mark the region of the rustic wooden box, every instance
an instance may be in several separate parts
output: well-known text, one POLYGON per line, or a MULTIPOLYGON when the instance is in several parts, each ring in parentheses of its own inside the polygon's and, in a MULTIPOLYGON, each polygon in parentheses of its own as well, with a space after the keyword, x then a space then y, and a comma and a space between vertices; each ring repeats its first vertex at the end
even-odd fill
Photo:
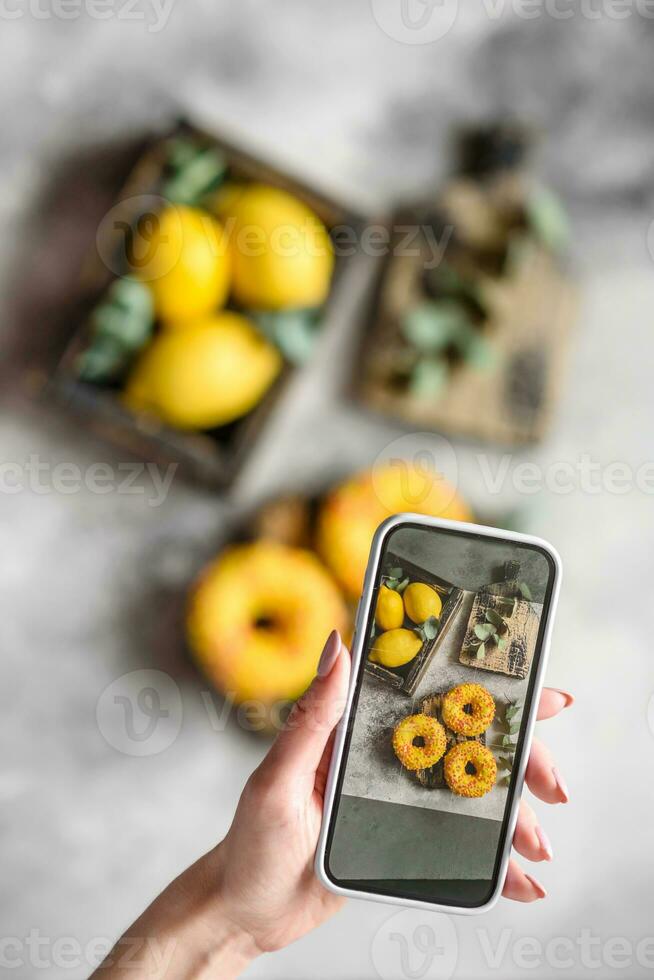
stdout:
MULTIPOLYGON (((434 588, 442 598, 442 607, 438 634, 434 639, 425 641, 417 655, 405 666, 392 669, 366 660, 365 667, 366 671, 386 683, 408 695, 412 695, 420 682, 432 658, 438 650, 443 639, 450 627, 463 600, 463 591, 449 582, 390 552, 386 555, 386 563, 401 567, 405 576, 409 577, 412 582, 423 582, 434 588)), ((413 626, 408 620, 405 625, 413 626)))
POLYGON ((575 288, 557 259, 535 241, 529 242, 510 275, 479 277, 491 300, 493 310, 484 331, 495 352, 497 364, 493 369, 480 370, 478 366, 463 362, 454 365, 443 390, 433 397, 421 397, 386 382, 384 376, 392 373, 403 358, 400 319, 410 306, 424 298, 422 284, 426 263, 433 259, 431 245, 422 234, 414 238, 412 255, 401 254, 407 227, 421 228, 434 220, 434 205, 400 210, 393 216, 390 229, 391 246, 376 275, 372 298, 365 320, 354 386, 356 397, 372 409, 398 419, 411 426, 503 444, 527 444, 540 440, 548 430, 561 386, 570 332, 575 319, 577 301, 575 288))
MULTIPOLYGON (((131 227, 138 218, 143 196, 158 194, 165 160, 166 141, 175 137, 191 137, 225 154, 231 175, 237 178, 268 183, 289 191, 304 201, 323 221, 329 229, 339 226, 352 227, 357 234, 363 220, 343 205, 264 161, 221 139, 183 122, 167 135, 154 137, 146 143, 143 153, 122 187, 117 187, 111 222, 101 223, 96 246, 91 249, 80 280, 79 298, 66 313, 70 326, 67 343, 45 385, 44 393, 74 411, 81 422, 102 437, 142 459, 163 465, 178 464, 180 474, 212 486, 224 487, 229 484, 252 449, 274 406, 286 389, 297 368, 287 364, 267 394, 249 414, 229 425, 209 431, 195 432, 178 431, 153 418, 134 414, 121 405, 115 388, 79 381, 75 371, 76 360, 89 341, 89 316, 116 276, 99 257, 125 249, 125 227, 131 227)), ((342 288, 344 257, 336 254, 330 293, 321 313, 321 330, 327 329, 337 289, 342 288)))

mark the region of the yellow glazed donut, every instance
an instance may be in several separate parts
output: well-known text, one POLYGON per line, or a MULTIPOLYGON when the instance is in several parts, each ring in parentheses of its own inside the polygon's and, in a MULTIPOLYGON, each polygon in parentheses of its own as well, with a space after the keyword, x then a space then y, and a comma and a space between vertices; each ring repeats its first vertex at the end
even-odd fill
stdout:
POLYGON ((341 593, 329 573, 311 552, 266 540, 227 548, 200 576, 190 596, 187 618, 187 635, 194 659, 217 688, 238 703, 253 699, 268 704, 297 698, 308 686, 315 674, 322 647, 332 629, 347 630, 348 614, 341 593))
POLYGON ((441 759, 445 751, 447 742, 444 728, 436 719, 424 714, 417 714, 406 717, 398 723, 393 732, 393 748, 398 759, 405 768, 412 770, 427 768, 433 765, 441 759), (422 744, 416 745, 416 740, 421 740, 422 744))
POLYGON ((444 778, 451 791, 457 795, 472 798, 480 798, 489 792, 495 783, 497 772, 497 765, 492 752, 478 741, 472 740, 455 745, 447 754, 444 761, 444 778))
POLYGON ((469 683, 459 685, 448 692, 443 699, 442 712, 443 721, 447 727, 460 734, 473 737, 479 735, 489 727, 495 715, 495 705, 492 695, 481 685, 469 683))

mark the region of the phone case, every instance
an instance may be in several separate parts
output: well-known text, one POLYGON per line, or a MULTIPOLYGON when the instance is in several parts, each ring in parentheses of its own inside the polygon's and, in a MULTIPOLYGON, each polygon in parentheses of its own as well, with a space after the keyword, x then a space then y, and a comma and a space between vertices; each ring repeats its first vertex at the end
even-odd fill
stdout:
POLYGON ((325 792, 322 826, 315 857, 315 873, 325 888, 342 896, 393 905, 464 915, 476 915, 490 910, 500 898, 506 876, 537 713, 537 709, 544 679, 561 580, 561 560, 556 550, 546 541, 529 535, 461 522, 404 513, 389 518, 380 525, 373 540, 365 576, 363 592, 357 610, 351 651, 352 669, 346 706, 338 727, 325 792), (325 860, 327 836, 333 813, 338 773, 342 764, 347 726, 351 713, 356 683, 366 642, 365 629, 369 617, 375 579, 385 538, 390 531, 406 523, 463 532, 536 546, 546 551, 553 561, 554 575, 549 611, 544 629, 541 652, 534 682, 534 690, 525 731, 524 748, 516 775, 515 789, 509 810, 508 829, 502 853, 497 885, 488 901, 479 906, 463 907, 359 891, 334 884, 326 873, 325 860))

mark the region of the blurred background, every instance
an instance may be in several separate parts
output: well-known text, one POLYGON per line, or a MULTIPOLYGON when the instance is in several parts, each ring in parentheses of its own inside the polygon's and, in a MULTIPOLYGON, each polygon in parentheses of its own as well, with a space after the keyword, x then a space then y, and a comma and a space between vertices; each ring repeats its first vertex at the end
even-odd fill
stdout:
MULTIPOLYGON (((428 459, 445 472, 477 519, 539 534, 555 543, 563 558, 564 582, 546 682, 576 693, 576 707, 541 728, 570 784, 567 807, 535 806, 554 845, 555 863, 537 869, 550 897, 530 908, 502 903, 481 920, 422 916, 353 902, 330 924, 282 952, 254 963, 247 976, 272 978, 515 977, 647 976, 654 965, 654 936, 649 911, 654 690, 645 621, 652 573, 654 217, 651 50, 654 12, 644 3, 525 4, 328 3, 174 0, 79 4, 3 5, 0 66, 5 114, 0 160, 3 393, 0 494, 2 695, 2 950, 14 977, 85 977, 112 941, 168 881, 225 833, 245 779, 266 751, 267 735, 249 732, 218 694, 235 681, 196 635, 195 667, 184 642, 185 597, 199 570, 238 534, 261 530, 261 503, 291 493, 296 507, 273 514, 273 538, 306 544, 326 490, 351 474, 398 458, 428 459), (384 223, 407 203, 454 229, 452 266, 465 283, 452 298, 441 282, 418 306, 423 318, 389 326, 374 349, 409 350, 407 374, 391 389, 420 397, 379 406, 355 369, 360 343, 381 322, 378 259, 362 252, 341 263, 328 294, 286 303, 310 313, 311 357, 283 348, 269 300, 229 300, 255 321, 284 380, 282 395, 266 403, 265 425, 192 435, 161 434, 147 414, 135 425, 99 406, 95 391, 116 401, 117 378, 84 379, 80 357, 102 336, 119 360, 136 335, 151 344, 152 316, 140 291, 107 299, 128 321, 92 313, 107 297, 98 281, 96 236, 151 135, 166 136, 181 116, 273 170, 260 173, 220 150, 196 184, 185 169, 198 144, 165 161, 167 180, 178 178, 176 201, 188 201, 252 179, 286 185, 331 231, 347 214, 384 223), (446 193, 458 128, 517 120, 537 134, 528 173, 565 203, 569 231, 559 252, 563 215, 549 196, 532 212, 511 184, 509 219, 493 217, 470 185, 448 212, 446 193), (508 343, 537 312, 531 351, 548 353, 540 380, 547 392, 547 427, 494 439, 475 431, 475 385, 450 398, 442 372, 471 370, 487 392, 506 382, 493 356, 494 322, 514 324, 508 343), (545 287, 537 269, 520 303, 502 291, 513 234, 548 254, 557 291, 545 287), (457 955, 426 962, 414 930, 426 920, 457 955), (115 693, 131 702, 139 732, 169 711, 154 739, 130 739, 125 714, 112 713, 115 693), (216 447, 246 446, 227 480, 216 447), (559 312, 568 287, 576 294, 574 315, 559 312), (444 319, 456 350, 437 346, 444 319), (486 343, 469 355, 461 331, 486 343), (486 220, 492 245, 473 240, 486 220), (192 476, 168 465, 195 459, 192 476), (414 340, 427 366, 415 375, 414 340), (132 469, 139 458, 157 469, 132 469)), ((336 616, 348 617, 349 587, 334 555, 339 539, 323 529, 321 556, 336 616)), ((490 197, 504 187, 492 165, 481 180, 490 197)), ((135 194, 163 193, 161 183, 144 181, 135 194)), ((257 679, 247 676, 243 691, 257 697, 257 679)))

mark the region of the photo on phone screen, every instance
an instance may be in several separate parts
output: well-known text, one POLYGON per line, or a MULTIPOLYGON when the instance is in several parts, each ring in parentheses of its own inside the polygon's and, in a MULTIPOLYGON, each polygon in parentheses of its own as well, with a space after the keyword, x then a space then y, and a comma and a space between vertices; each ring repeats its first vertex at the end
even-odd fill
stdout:
POLYGON ((521 755, 556 570, 551 553, 541 545, 420 524, 403 523, 391 528, 384 538, 367 622, 360 625, 366 636, 337 779, 334 806, 325 845, 325 872, 331 883, 358 891, 471 908, 484 905, 496 890, 516 774, 521 755))

